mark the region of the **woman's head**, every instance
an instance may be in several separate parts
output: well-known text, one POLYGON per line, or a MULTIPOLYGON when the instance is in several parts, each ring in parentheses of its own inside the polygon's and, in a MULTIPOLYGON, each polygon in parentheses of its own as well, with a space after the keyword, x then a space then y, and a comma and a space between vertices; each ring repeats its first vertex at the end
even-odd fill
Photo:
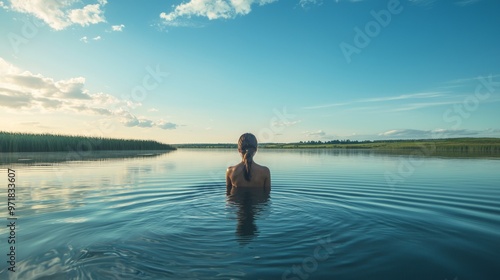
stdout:
POLYGON ((256 137, 252 134, 250 133, 246 133, 242 135, 241 135, 238 141, 238 151, 244 155, 249 152, 252 152, 252 156, 254 154, 257 149, 257 145, 258 145, 256 137))
POLYGON ((246 133, 242 135, 241 135, 238 141, 238 151, 242 154, 244 165, 245 165, 244 174, 246 180, 249 181, 251 180, 251 167, 253 160, 253 156, 257 150, 257 145, 258 145, 256 137, 252 134, 250 133, 246 133))

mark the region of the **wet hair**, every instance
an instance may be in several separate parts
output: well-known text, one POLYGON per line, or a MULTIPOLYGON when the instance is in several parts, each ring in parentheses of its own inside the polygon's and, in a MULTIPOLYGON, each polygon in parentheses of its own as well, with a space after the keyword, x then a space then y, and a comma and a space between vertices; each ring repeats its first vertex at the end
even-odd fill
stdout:
POLYGON ((245 165, 244 172, 244 176, 247 181, 251 181, 251 167, 253 160, 253 156, 257 150, 257 145, 258 145, 256 137, 252 134, 250 133, 246 133, 242 135, 241 135, 238 141, 238 150, 242 153, 243 157, 244 167, 245 165))

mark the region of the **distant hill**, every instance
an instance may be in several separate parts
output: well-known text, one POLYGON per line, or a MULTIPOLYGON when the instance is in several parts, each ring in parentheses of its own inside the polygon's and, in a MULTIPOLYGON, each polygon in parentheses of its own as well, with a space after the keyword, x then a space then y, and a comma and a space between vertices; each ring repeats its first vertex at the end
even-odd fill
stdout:
POLYGON ((175 150, 176 148, 170 145, 150 140, 141 140, 119 139, 97 137, 73 136, 46 134, 18 133, 4 132, 0 132, 0 152, 48 152, 71 151, 119 151, 128 150, 175 150))

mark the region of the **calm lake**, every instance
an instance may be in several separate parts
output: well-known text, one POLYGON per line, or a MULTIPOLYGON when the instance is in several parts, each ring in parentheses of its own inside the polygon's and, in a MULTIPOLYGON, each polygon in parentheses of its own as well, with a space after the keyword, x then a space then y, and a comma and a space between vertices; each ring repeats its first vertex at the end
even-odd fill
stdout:
POLYGON ((0 279, 333 279, 437 279, 441 280, 486 279, 500 279, 500 159, 419 157, 404 155, 386 155, 365 151, 316 150, 259 150, 254 161, 269 167, 272 173, 272 189, 270 197, 256 192, 228 198, 225 193, 225 168, 241 160, 236 150, 181 149, 159 155, 133 158, 113 158, 89 161, 51 162, 42 158, 33 161, 27 156, 21 162, 0 164, 3 186, 0 235, 0 279), (9 234, 7 215, 7 168, 15 169, 16 179, 16 272, 8 272, 9 234))

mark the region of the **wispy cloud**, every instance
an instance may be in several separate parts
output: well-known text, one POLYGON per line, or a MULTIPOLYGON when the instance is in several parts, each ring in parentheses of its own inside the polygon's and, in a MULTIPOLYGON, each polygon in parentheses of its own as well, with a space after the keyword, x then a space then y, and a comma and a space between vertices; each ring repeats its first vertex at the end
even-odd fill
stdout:
MULTIPOLYGON (((469 96, 474 95, 478 86, 483 86, 487 89, 498 86, 500 83, 495 80, 500 74, 490 75, 486 76, 480 76, 469 78, 461 78, 447 81, 433 91, 418 93, 360 99, 342 102, 327 104, 315 105, 304 107, 302 109, 321 109, 335 107, 344 107, 343 110, 356 110, 386 112, 408 111, 421 109, 431 107, 453 105, 464 101, 469 96)), ((500 96, 496 95, 482 101, 487 103, 500 102, 500 96)))
POLYGON ((433 139, 450 138, 473 137, 500 137, 500 128, 490 128, 481 130, 467 129, 445 129, 439 128, 431 130, 409 129, 393 129, 374 134, 354 134, 346 136, 332 136, 334 137, 326 136, 321 138, 325 140, 343 139, 358 140, 364 141, 365 140, 391 140, 414 139, 433 139))
POLYGON ((57 80, 38 74, 34 74, 28 71, 24 71, 20 69, 0 58, 0 107, 9 110, 37 112, 36 111, 49 113, 54 112, 58 112, 109 117, 119 121, 128 127, 157 127, 163 129, 175 129, 179 125, 163 120, 152 120, 143 116, 137 116, 131 113, 132 109, 139 107, 140 103, 127 100, 120 100, 112 95, 101 92, 96 93, 92 93, 85 88, 85 77, 76 77, 64 80, 57 80))
MULTIPOLYGON (((480 79, 484 79, 487 77, 483 76, 476 76, 478 77, 466 78, 461 78, 448 81, 443 84, 457 86, 462 86, 467 85, 471 83, 476 84, 482 80, 480 79)), ((490 75, 486 78, 491 78, 491 79, 500 77, 500 74, 495 74, 497 75, 490 75)))
POLYGON ((334 107, 349 105, 353 103, 354 102, 345 102, 343 103, 334 103, 319 105, 308 106, 303 108, 304 109, 318 109, 334 107))
POLYGON ((322 130, 317 130, 319 131, 306 131, 302 133, 305 135, 307 136, 305 137, 324 137, 326 134, 327 133, 322 130))
POLYGON ((376 103, 392 101, 398 100, 415 99, 430 99, 444 96, 447 94, 444 92, 424 92, 422 93, 406 94, 394 96, 379 97, 373 98, 367 98, 361 99, 345 102, 326 104, 310 106, 304 107, 304 109, 319 109, 332 107, 345 106, 354 104, 359 103, 376 103))
POLYGON ((381 102, 397 100, 412 99, 423 99, 440 97, 445 95, 445 93, 443 92, 426 92, 422 93, 406 94, 396 96, 392 96, 375 98, 370 98, 359 100, 359 102, 381 102))
POLYGON ((75 7, 75 4, 79 4, 82 2, 73 0, 52 1, 30 0, 11 0, 10 8, 15 11, 32 15, 42 20, 52 28, 55 30, 62 30, 69 26, 77 24, 82 26, 86 26, 103 22, 105 22, 103 7, 107 4, 107 0, 99 0, 94 4, 89 4, 82 7, 75 7))
MULTIPOLYGON (((409 0, 410 3, 420 6, 425 7, 431 7, 436 3, 439 1, 435 0, 409 0)), ((454 3, 459 6, 464 7, 478 2, 482 0, 455 0, 455 2, 454 3)))
POLYGON ((424 139, 445 138, 468 137, 498 137, 500 134, 500 129, 489 128, 491 129, 480 130, 462 129, 440 129, 428 130, 406 129, 399 129, 389 130, 378 134, 380 139, 424 139))
POLYGON ((178 26, 180 21, 184 18, 199 17, 204 17, 210 20, 221 19, 228 19, 233 18, 239 15, 246 15, 250 13, 252 5, 264 5, 278 1, 276 0, 189 0, 191 1, 174 6, 174 10, 168 13, 164 12, 160 13, 160 17, 164 22, 165 24, 173 26, 178 26))
POLYGON ((425 102, 413 103, 405 104, 401 105, 396 108, 394 108, 387 110, 388 112, 407 111, 415 110, 430 107, 440 106, 456 104, 458 102, 455 100, 451 101, 431 102, 425 102))

